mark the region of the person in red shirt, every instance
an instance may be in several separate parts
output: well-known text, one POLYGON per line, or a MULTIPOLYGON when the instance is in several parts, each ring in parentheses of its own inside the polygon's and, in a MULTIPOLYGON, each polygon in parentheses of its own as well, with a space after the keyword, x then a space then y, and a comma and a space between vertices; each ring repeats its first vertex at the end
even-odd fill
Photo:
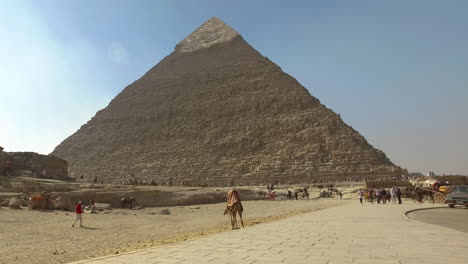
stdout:
POLYGON ((72 225, 73 228, 77 220, 81 221, 80 222, 80 227, 83 227, 82 222, 82 217, 83 209, 82 211, 81 201, 79 201, 75 208, 76 216, 74 223, 72 225))
POLYGON ((3 173, 6 176, 10 176, 12 174, 12 170, 13 164, 11 159, 9 158, 8 158, 5 163, 3 173))

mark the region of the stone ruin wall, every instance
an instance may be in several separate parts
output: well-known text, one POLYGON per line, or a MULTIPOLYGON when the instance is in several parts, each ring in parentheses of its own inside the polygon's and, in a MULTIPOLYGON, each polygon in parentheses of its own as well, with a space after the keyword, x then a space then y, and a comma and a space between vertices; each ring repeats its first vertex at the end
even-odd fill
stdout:
POLYGON ((68 162, 64 160, 51 155, 44 155, 32 152, 8 152, 0 151, 0 163, 2 167, 2 172, 7 159, 10 158, 13 163, 13 170, 14 176, 36 176, 40 175, 41 171, 44 169, 46 170, 48 178, 64 180, 68 180, 72 179, 68 177, 68 162), (36 171, 36 175, 31 172, 34 170, 36 171))

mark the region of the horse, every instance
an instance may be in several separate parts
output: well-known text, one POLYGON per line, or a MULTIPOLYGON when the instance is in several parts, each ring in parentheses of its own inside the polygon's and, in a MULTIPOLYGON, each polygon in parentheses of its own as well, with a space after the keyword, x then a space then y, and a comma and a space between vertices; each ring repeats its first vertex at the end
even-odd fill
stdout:
POLYGON ((242 227, 244 227, 242 216, 243 208, 240 198, 239 194, 236 189, 231 189, 227 194, 227 200, 226 209, 224 210, 224 214, 225 216, 228 212, 230 215, 231 225, 231 229, 233 229, 238 228, 237 223, 237 215, 238 213, 241 223, 242 227))
POLYGON ((434 203, 434 196, 432 191, 430 190, 418 187, 416 187, 415 192, 417 197, 417 201, 420 203, 424 202, 424 200, 430 201, 430 202, 434 203))

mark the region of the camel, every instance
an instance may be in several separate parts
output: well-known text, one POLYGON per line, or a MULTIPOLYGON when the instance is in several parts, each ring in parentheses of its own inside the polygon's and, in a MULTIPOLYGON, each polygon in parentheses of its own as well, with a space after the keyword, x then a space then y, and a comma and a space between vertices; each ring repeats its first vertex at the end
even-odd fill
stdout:
POLYGON ((231 224, 231 229, 236 229, 238 228, 237 223, 237 215, 238 213, 241 223, 242 227, 244 227, 242 216, 243 208, 240 198, 239 194, 235 188, 234 188, 227 193, 227 205, 224 214, 225 216, 228 212, 230 214, 231 224))
POLYGON ((49 201, 50 197, 49 194, 46 192, 42 192, 44 193, 36 193, 32 195, 31 196, 29 199, 29 208, 30 210, 39 208, 40 209, 44 210, 48 209, 48 207, 50 200, 49 201))

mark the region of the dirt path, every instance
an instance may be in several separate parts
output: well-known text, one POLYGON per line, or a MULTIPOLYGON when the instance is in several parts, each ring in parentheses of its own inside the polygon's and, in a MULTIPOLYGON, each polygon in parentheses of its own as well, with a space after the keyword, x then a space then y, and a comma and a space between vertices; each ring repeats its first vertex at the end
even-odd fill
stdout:
MULTIPOLYGON (((149 208, 139 210, 130 210, 116 209, 96 214, 85 214, 83 218, 86 228, 71 228, 75 213, 56 211, 46 212, 23 210, 0 209, 0 263, 63 263, 105 255, 121 253, 167 243, 184 240, 212 233, 226 231, 229 223, 228 217, 223 215, 225 203, 205 205, 149 208), (161 215, 160 211, 166 208, 170 210, 171 215, 161 215)), ((333 200, 317 200, 313 201, 244 201, 244 220, 247 225, 251 225, 283 218, 294 214, 327 208, 347 203, 347 201, 333 200)))

